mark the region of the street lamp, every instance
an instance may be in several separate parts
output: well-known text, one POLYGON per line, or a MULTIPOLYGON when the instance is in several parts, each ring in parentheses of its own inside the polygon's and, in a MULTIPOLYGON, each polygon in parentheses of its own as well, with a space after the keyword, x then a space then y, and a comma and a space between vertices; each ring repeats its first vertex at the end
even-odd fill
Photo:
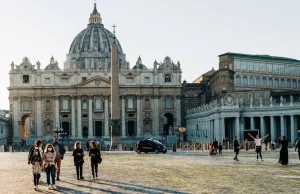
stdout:
POLYGON ((63 143, 65 136, 66 138, 68 134, 65 132, 61 132, 60 135, 62 138, 62 145, 64 145, 64 141, 63 143))
POLYGON ((63 128, 59 128, 58 125, 58 123, 55 128, 53 130, 54 133, 56 133, 56 137, 58 138, 58 134, 64 133, 63 132, 63 128))

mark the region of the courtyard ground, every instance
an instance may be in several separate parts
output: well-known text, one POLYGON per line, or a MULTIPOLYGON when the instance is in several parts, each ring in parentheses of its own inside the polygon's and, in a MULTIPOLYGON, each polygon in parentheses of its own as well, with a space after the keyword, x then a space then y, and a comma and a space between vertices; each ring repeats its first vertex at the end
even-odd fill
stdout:
MULTIPOLYGON (((89 157, 85 157, 84 170, 84 174, 85 180, 76 180, 75 169, 71 152, 67 153, 62 163, 61 181, 56 183, 58 191, 48 190, 46 184, 40 185, 41 193, 64 193, 68 194, 75 193, 115 193, 119 194, 128 193, 132 194, 135 193, 177 193, 181 194, 190 193, 300 193, 300 165, 297 154, 293 149, 289 149, 289 166, 283 166, 277 163, 280 150, 263 152, 264 162, 256 161, 256 156, 253 149, 248 152, 242 151, 239 157, 239 162, 233 160, 233 151, 223 151, 223 156, 208 156, 208 152, 182 152, 178 151, 175 153, 169 151, 167 154, 141 154, 139 155, 134 152, 102 152, 103 161, 100 166, 98 180, 91 180, 90 165, 89 157)), ((38 193, 33 190, 33 185, 31 167, 27 163, 27 153, 18 152, 20 153, 0 153, 0 193, 8 194, 13 193, 21 194, 26 193, 38 193)), ((45 175, 43 172, 41 181, 45 182, 45 175)))

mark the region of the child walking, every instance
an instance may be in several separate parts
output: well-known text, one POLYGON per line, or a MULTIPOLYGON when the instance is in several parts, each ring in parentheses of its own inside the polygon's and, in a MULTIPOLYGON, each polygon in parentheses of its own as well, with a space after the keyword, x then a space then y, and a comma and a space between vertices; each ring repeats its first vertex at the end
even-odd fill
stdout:
POLYGON ((73 158, 74 156, 74 164, 76 167, 77 180, 81 179, 85 179, 84 178, 82 175, 82 168, 84 161, 84 153, 82 149, 81 148, 81 142, 76 142, 74 145, 73 158))
POLYGON ((47 144, 43 155, 44 165, 47 177, 48 190, 49 189, 56 189, 55 182, 55 176, 56 170, 55 163, 56 153, 54 149, 52 144, 47 144), (51 174, 52 184, 53 185, 50 185, 50 176, 51 174))
POLYGON ((41 172, 43 171, 42 162, 42 156, 38 148, 35 148, 33 153, 31 157, 30 158, 30 162, 32 165, 32 169, 34 181, 34 190, 39 190, 38 186, 41 172))
POLYGON ((97 148, 96 143, 94 140, 91 144, 92 147, 90 148, 89 155, 91 158, 91 165, 93 180, 95 177, 95 173, 97 178, 98 176, 98 163, 101 163, 102 160, 100 150, 97 148))

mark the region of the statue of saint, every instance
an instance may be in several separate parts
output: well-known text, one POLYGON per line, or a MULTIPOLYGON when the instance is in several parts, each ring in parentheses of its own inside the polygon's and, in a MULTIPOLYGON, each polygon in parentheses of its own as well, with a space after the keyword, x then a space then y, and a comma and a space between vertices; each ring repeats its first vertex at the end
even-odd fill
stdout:
POLYGON ((280 99, 280 103, 283 103, 283 97, 281 95, 280 99))
POLYGON ((293 103, 293 96, 291 94, 290 99, 290 103, 293 103))

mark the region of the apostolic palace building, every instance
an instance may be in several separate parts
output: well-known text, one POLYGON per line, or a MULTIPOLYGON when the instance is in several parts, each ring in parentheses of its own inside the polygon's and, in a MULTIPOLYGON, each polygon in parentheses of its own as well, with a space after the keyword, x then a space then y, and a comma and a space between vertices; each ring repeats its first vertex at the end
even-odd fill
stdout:
POLYGON ((143 64, 141 57, 138 57, 136 64, 131 68, 122 49, 120 42, 115 38, 115 34, 104 28, 101 16, 95 4, 94 9, 90 16, 88 26, 76 36, 71 44, 66 60, 62 70, 52 56, 49 64, 44 66, 38 61, 34 64, 25 56, 21 64, 11 63, 9 93, 10 112, 12 119, 12 137, 14 143, 19 143, 21 139, 32 137, 48 140, 53 138, 53 128, 62 128, 69 139, 100 138, 110 140, 111 114, 111 100, 113 92, 119 93, 115 106, 119 106, 121 140, 125 141, 133 137, 148 137, 159 138, 159 134, 163 132, 168 133, 170 128, 180 127, 181 119, 180 95, 181 89, 181 70, 179 62, 174 63, 170 57, 165 57, 160 63, 155 60, 151 68, 143 64), (117 78, 112 77, 111 67, 114 62, 117 68, 117 78), (118 80, 118 85, 112 88, 111 82, 118 80), (116 46, 116 52, 112 53, 112 45, 116 46), (117 56, 113 61, 112 56, 117 56))

